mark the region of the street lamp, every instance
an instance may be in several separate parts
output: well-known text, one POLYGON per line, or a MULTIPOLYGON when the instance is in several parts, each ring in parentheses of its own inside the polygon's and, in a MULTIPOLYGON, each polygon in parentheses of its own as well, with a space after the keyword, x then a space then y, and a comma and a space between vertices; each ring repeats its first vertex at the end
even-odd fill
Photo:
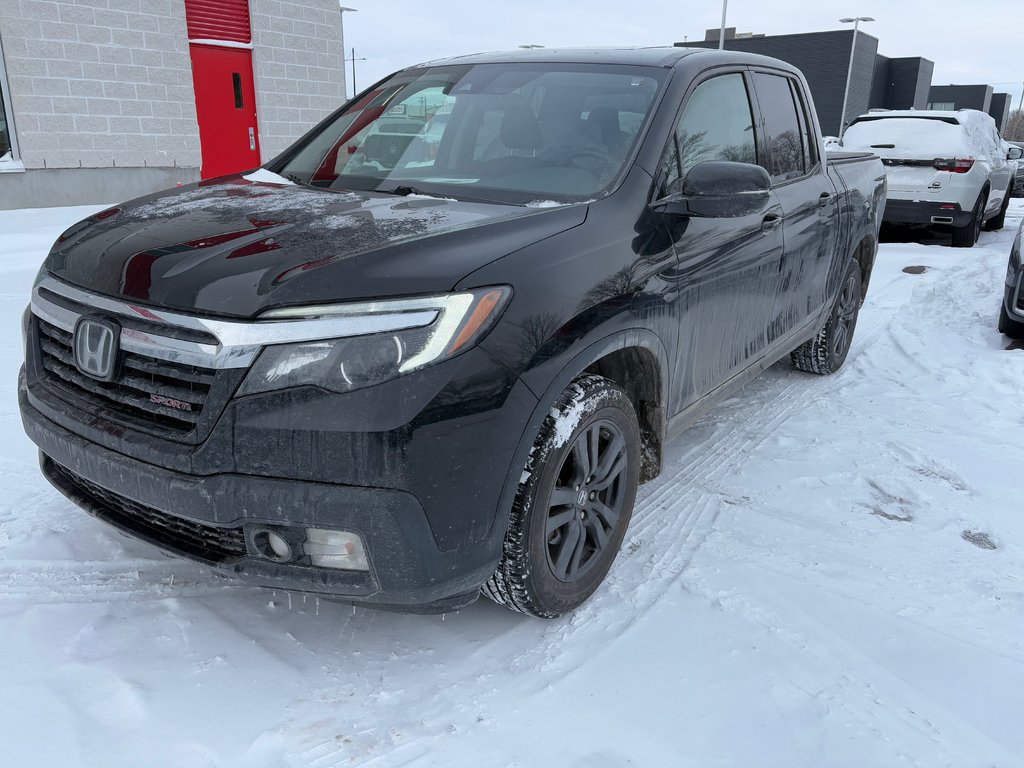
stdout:
POLYGON ((840 126, 838 136, 842 138, 844 128, 846 123, 845 119, 848 102, 858 32, 860 22, 874 22, 875 18, 864 16, 846 17, 839 20, 840 23, 854 23, 854 31, 845 89, 843 105, 840 120, 840 126))
POLYGON ((728 0, 723 0, 722 19, 720 30, 719 45, 719 50, 724 50, 727 9, 728 0))
POLYGON ((356 76, 356 61, 367 61, 366 57, 361 57, 357 58, 354 46, 351 50, 351 57, 345 60, 352 62, 352 73, 353 99, 357 95, 356 76))
MULTIPOLYGON (((345 12, 357 12, 357 9, 342 5, 341 0, 339 0, 339 7, 341 18, 341 41, 343 64, 345 60, 345 53, 344 16, 345 12)), ((355 88, 355 62, 353 61, 353 99, 356 93, 355 88)), ((354 50, 353 52, 353 58, 354 60, 354 50)))

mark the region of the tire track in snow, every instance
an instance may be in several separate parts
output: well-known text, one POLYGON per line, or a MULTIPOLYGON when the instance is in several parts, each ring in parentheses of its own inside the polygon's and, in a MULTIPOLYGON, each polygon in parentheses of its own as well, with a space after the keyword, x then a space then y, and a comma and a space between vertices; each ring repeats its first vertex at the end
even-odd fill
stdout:
MULTIPOLYGON (((682 458, 667 461, 657 479, 642 487, 624 545, 605 582, 585 605, 544 633, 543 642, 516 656, 510 664, 514 672, 540 667, 551 672, 536 684, 538 690, 586 669, 586 664, 573 666, 560 660, 558 649, 585 636, 588 643, 616 644, 624 631, 653 608, 682 577, 687 568, 714 528, 723 508, 737 508, 745 501, 727 497, 718 485, 741 468, 755 450, 771 438, 777 430, 808 403, 808 395, 826 399, 845 388, 847 371, 826 378, 781 367, 770 369, 742 389, 728 413, 714 411, 667 445, 668 454, 679 448, 685 437, 711 425, 711 434, 689 448, 682 458), (659 542, 645 558, 641 553, 654 541, 659 542)), ((881 302, 858 325, 851 356, 862 354, 888 325, 903 305, 897 302, 881 302)), ((903 289, 898 280, 883 286, 876 296, 882 299, 903 289)))
MULTIPOLYGON (((794 579, 791 575, 765 569, 752 563, 763 578, 748 580, 757 603, 749 596, 716 596, 754 624, 791 648, 791 652, 772 654, 771 663, 783 672, 788 682, 806 691, 828 691, 828 707, 841 709, 881 739, 892 738, 892 732, 881 728, 894 723, 904 737, 903 744, 916 745, 918 754, 924 754, 930 745, 941 744, 954 764, 966 765, 979 754, 998 755, 998 765, 1013 765, 1015 757, 999 737, 954 711, 916 684, 912 676, 902 672, 898 664, 886 664, 828 621, 805 608, 822 589, 794 579), (949 748, 951 743, 972 745, 970 754, 957 754, 949 748), (824 686, 821 671, 843 670, 824 686), (802 590, 806 596, 802 601, 793 597, 802 590)), ((825 589, 839 605, 845 602, 853 610, 874 611, 873 606, 856 597, 825 589)), ((959 648, 973 644, 955 636, 938 633, 945 641, 959 648)), ((903 627, 935 637, 935 633, 924 625, 913 624, 903 627)))
MULTIPOLYGON (((474 651, 475 657, 490 658, 488 648, 498 649, 495 659, 507 655, 510 647, 516 649, 504 664, 527 693, 536 693, 577 673, 587 673, 589 662, 566 658, 562 651, 568 643, 585 643, 596 648, 613 645, 677 583, 710 534, 722 512, 745 502, 725 496, 718 485, 746 462, 754 449, 771 438, 774 432, 806 405, 808 396, 826 399, 845 386, 842 373, 832 377, 819 377, 778 366, 748 384, 730 404, 725 403, 669 444, 661 476, 641 487, 634 515, 620 554, 603 585, 589 602, 565 619, 546 623, 524 622, 487 641, 474 651), (685 438, 710 427, 707 435, 683 452, 685 438)), ((417 736, 400 744, 389 743, 386 734, 371 740, 365 733, 353 735, 348 743, 320 737, 311 745, 286 754, 286 765, 331 768, 342 765, 413 764, 429 754, 430 743, 447 735, 446 721, 434 717, 428 723, 409 709, 416 704, 401 696, 383 721, 417 736)), ((885 299, 906 289, 898 278, 874 289, 870 309, 860 320, 851 356, 861 354, 887 325, 903 304, 885 299)), ((479 666, 467 665, 445 685, 450 689, 471 688, 480 674, 479 666)), ((494 689, 475 694, 474 709, 495 710, 505 692, 494 689)))
POLYGON ((136 601, 220 595, 230 592, 253 591, 258 589, 241 582, 210 583, 210 572, 185 561, 169 561, 130 560, 83 562, 8 560, 0 568, 0 604, 50 604, 136 601))

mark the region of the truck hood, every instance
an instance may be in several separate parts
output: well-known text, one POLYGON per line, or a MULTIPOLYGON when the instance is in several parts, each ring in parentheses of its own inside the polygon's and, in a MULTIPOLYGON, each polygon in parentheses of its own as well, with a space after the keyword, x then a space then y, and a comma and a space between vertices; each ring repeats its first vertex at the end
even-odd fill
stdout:
POLYGON ((145 197, 99 213, 71 227, 56 241, 43 267, 59 279, 92 292, 160 307, 224 316, 253 317, 273 307, 450 291, 463 277, 494 260, 583 223, 587 205, 538 208, 451 200, 415 195, 404 197, 368 192, 335 192, 294 185, 263 170, 249 177, 233 176, 145 197))

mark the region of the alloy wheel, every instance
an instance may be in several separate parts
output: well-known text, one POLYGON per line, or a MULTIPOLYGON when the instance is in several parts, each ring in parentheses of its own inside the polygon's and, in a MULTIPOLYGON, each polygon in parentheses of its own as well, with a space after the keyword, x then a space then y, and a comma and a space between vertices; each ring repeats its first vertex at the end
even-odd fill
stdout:
POLYGON ((600 561, 623 512, 628 464, 626 441, 619 428, 610 421, 601 420, 589 425, 576 437, 560 468, 557 482, 550 496, 548 513, 545 523, 548 563, 554 577, 563 582, 572 582, 582 577, 600 561))
POLYGON ((833 354, 837 357, 841 357, 846 351, 852 340, 852 334, 851 330, 856 317, 860 302, 859 289, 859 282, 855 273, 850 273, 844 285, 839 299, 833 336, 833 354))

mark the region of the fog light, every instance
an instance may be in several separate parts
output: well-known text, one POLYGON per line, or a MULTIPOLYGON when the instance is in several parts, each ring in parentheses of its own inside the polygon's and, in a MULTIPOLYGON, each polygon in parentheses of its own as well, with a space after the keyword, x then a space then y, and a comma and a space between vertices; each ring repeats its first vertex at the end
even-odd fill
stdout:
POLYGON ((368 571, 368 563, 361 538, 355 533, 344 531, 310 528, 306 530, 307 538, 304 548, 313 566, 337 569, 368 571))
POLYGON ((294 552, 288 541, 280 534, 271 530, 260 530, 253 535, 253 541, 260 555, 268 559, 278 562, 288 562, 294 559, 294 552))

